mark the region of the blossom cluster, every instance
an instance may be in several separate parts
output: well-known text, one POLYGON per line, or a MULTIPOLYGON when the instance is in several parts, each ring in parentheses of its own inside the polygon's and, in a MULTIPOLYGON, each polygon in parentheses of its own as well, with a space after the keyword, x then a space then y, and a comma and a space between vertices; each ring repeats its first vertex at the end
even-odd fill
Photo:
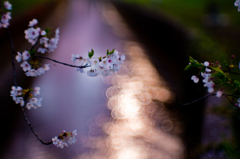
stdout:
MULTIPOLYGON (((1 13, 4 15, 1 16, 0 27, 1 29, 1 27, 6 28, 9 26, 9 21, 11 18, 11 12, 7 12, 5 13, 1 13)), ((5 9, 10 10, 12 9, 12 5, 7 1, 5 1, 4 4, 5 9)))
POLYGON ((21 66, 26 75, 26 76, 35 77, 43 74, 50 69, 49 64, 42 64, 44 65, 40 64, 37 60, 31 60, 29 65, 28 61, 30 58, 31 57, 29 52, 25 50, 23 53, 17 52, 17 54, 15 58, 16 58, 17 62, 19 62, 23 61, 23 63, 19 66, 21 66))
POLYGON ((240 0, 236 0, 234 4, 237 8, 238 6, 238 11, 240 11, 240 0))
POLYGON ((40 87, 35 87, 33 90, 32 88, 28 89, 23 89, 19 86, 15 87, 17 86, 12 86, 12 90, 10 92, 10 96, 12 97, 16 104, 21 104, 19 105, 24 106, 25 104, 25 99, 29 99, 29 102, 27 102, 26 107, 26 108, 30 110, 32 108, 36 109, 37 107, 41 107, 42 98, 36 98, 35 96, 39 95, 40 93, 40 87))
POLYGON ((69 144, 72 144, 76 142, 76 138, 75 137, 77 134, 77 130, 73 130, 75 131, 69 132, 63 131, 58 137, 56 136, 53 138, 52 139, 53 144, 58 148, 60 147, 61 148, 68 147, 68 145, 69 144), (68 144, 66 143, 68 142, 68 144))
MULTIPOLYGON (((204 83, 204 87, 207 87, 209 93, 215 92, 214 91, 214 89, 215 85, 213 81, 212 82, 213 77, 212 79, 211 74, 212 70, 209 68, 208 68, 210 65, 211 64, 207 61, 206 60, 203 64, 205 67, 205 71, 200 73, 202 74, 201 75, 203 79, 202 82, 204 83)), ((190 78, 195 82, 193 83, 198 83, 199 81, 199 80, 198 76, 194 75, 190 78)), ((216 95, 217 97, 221 97, 223 92, 222 89, 218 91, 216 95)))
POLYGON ((103 57, 96 57, 92 58, 93 54, 94 56, 94 51, 89 52, 89 54, 88 58, 84 58, 78 54, 72 54, 72 58, 70 59, 74 62, 77 61, 80 65, 81 66, 76 70, 82 73, 85 71, 80 67, 85 66, 89 66, 91 68, 87 71, 87 75, 93 77, 100 75, 100 74, 105 77, 116 71, 120 71, 119 70, 121 67, 121 65, 125 59, 125 55, 124 54, 120 56, 119 55, 118 50, 117 52, 114 48, 111 52, 107 51, 107 55, 103 57))
POLYGON ((55 35, 54 37, 50 39, 49 36, 49 29, 41 30, 41 28, 37 27, 38 21, 37 19, 33 19, 33 20, 29 22, 29 27, 28 29, 24 31, 25 35, 25 37, 28 41, 30 43, 33 45, 38 42, 39 39, 41 47, 40 45, 37 51, 43 54, 47 52, 53 52, 57 47, 59 39, 59 29, 58 27, 55 31, 55 35))

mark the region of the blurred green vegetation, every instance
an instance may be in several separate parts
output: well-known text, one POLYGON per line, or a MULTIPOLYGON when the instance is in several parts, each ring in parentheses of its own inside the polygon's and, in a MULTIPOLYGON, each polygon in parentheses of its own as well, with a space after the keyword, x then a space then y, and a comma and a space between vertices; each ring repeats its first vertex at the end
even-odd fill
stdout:
MULTIPOLYGON (((122 0, 129 3, 142 6, 155 11, 163 13, 170 20, 177 21, 187 29, 192 37, 189 49, 185 53, 189 55, 201 62, 207 61, 212 62, 219 61, 223 66, 225 59, 229 64, 231 60, 231 56, 233 53, 236 57, 232 64, 238 67, 239 63, 240 55, 240 49, 239 45, 240 35, 240 13, 234 5, 235 0, 230 1, 222 0, 186 0, 182 1, 176 0, 122 0), (220 15, 225 15, 229 21, 228 25, 224 26, 207 26, 205 21, 206 15, 210 15, 210 13, 217 13, 220 15)), ((224 103, 224 108, 223 113, 218 112, 223 108, 221 105, 217 108, 215 113, 219 115, 223 115, 229 118, 231 122, 232 134, 232 140, 223 140, 223 142, 218 145, 214 145, 213 149, 219 149, 224 151, 228 158, 233 159, 240 159, 240 129, 239 125, 240 121, 240 110, 233 106, 229 103, 224 103)), ((231 77, 240 81, 239 76, 235 76, 231 77)))
POLYGON ((150 8, 158 9, 168 14, 177 18, 182 22, 192 27, 198 27, 202 25, 202 21, 203 15, 207 13, 207 9, 211 4, 215 4, 215 5, 221 13, 225 13, 229 15, 233 24, 238 26, 240 25, 239 14, 237 11, 237 7, 234 6, 234 0, 232 1, 220 0, 186 0, 182 1, 176 0, 123 0, 129 3, 135 4, 143 6, 150 8))
POLYGON ((12 5, 12 15, 18 15, 27 11, 31 9, 29 8, 36 6, 40 4, 49 3, 59 1, 57 0, 9 0, 9 1, 12 5))

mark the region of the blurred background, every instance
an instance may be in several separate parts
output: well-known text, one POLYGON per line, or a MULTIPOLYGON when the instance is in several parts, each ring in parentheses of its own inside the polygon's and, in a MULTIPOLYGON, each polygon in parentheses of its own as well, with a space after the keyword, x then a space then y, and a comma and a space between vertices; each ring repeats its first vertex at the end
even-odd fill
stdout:
POLYGON ((53 145, 46 146, 41 144, 31 132, 24 120, 18 105, 14 103, 10 97, 10 90, 13 83, 13 78, 11 64, 11 52, 7 34, 5 28, 0 30, 0 51, 3 55, 0 63, 1 111, 1 134, 2 138, 0 158, 9 159, 55 158, 88 159, 100 158, 119 159, 143 159, 224 158, 239 158, 239 110, 235 110, 226 100, 213 97, 189 106, 182 106, 176 101, 189 102, 205 95, 206 91, 201 84, 194 84, 190 79, 195 70, 187 72, 183 71, 188 62, 189 55, 202 62, 229 61, 232 54, 239 56, 238 38, 240 38, 239 21, 240 14, 234 6, 234 1, 214 0, 187 0, 183 1, 171 0, 41 0, 11 0, 10 2, 13 6, 10 28, 15 50, 22 52, 31 48, 24 37, 24 32, 27 28, 29 22, 34 18, 38 19, 40 29, 50 27, 54 30, 60 27, 60 40, 57 48, 53 53, 43 55, 57 60, 72 64, 71 55, 76 54, 86 57, 89 50, 94 49, 96 57, 105 55, 107 49, 111 50, 115 48, 120 54, 125 54, 126 60, 119 71, 107 77, 89 77, 85 74, 81 74, 74 69, 48 61, 40 61, 44 63, 50 63, 50 70, 40 77, 26 78, 21 68, 17 65, 17 83, 24 88, 41 86, 42 107, 35 110, 26 110, 29 119, 34 129, 41 139, 48 142, 64 130, 68 132, 77 129, 78 134, 76 143, 64 149, 57 148, 53 145))

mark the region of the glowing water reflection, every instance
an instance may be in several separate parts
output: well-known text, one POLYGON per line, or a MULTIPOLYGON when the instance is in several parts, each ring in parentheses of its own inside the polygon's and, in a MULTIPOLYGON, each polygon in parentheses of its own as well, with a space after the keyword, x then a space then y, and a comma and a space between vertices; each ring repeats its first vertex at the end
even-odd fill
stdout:
MULTIPOLYGON (((125 44, 125 55, 127 55, 127 60, 122 68, 114 76, 103 79, 104 82, 111 85, 106 91, 106 96, 108 100, 107 108, 111 111, 111 117, 103 114, 100 114, 92 123, 96 125, 103 130, 104 133, 100 136, 91 137, 94 133, 95 127, 92 128, 92 132, 90 131, 89 136, 83 140, 84 146, 91 148, 90 153, 85 153, 77 157, 78 159, 97 158, 120 159, 178 159, 183 158, 184 149, 183 144, 179 136, 181 130, 179 125, 176 120, 171 118, 167 109, 164 105, 164 102, 169 102, 173 99, 172 94, 168 89, 165 81, 161 78, 156 70, 149 60, 140 44, 133 41, 127 41, 125 44)), ((127 28, 127 26, 114 9, 106 7, 103 13, 106 23, 112 26, 114 32, 121 37, 126 37, 130 31, 127 28), (120 30, 124 30, 122 34, 119 35, 120 30)))

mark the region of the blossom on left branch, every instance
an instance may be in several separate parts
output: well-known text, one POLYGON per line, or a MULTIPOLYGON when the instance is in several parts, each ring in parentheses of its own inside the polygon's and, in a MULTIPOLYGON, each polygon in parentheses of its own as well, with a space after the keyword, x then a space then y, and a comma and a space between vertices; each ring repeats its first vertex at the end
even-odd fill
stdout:
POLYGON ((68 147, 68 145, 69 144, 72 144, 76 142, 76 138, 75 137, 77 134, 77 130, 75 130, 71 132, 67 132, 64 130, 58 137, 56 136, 53 138, 52 139, 53 144, 58 148, 60 147, 61 148, 68 147), (68 144, 66 143, 68 142, 68 144))
MULTIPOLYGON (((1 11, 0 16, 1 17, 0 22, 0 28, 3 27, 3 28, 7 28, 9 25, 9 21, 11 18, 11 12, 7 12, 1 11)), ((12 9, 12 5, 7 1, 5 1, 4 4, 5 9, 7 10, 11 10, 12 9)))
POLYGON ((24 106, 25 104, 25 102, 28 98, 28 101, 26 105, 26 108, 30 110, 32 108, 36 109, 37 107, 41 107, 42 103, 42 98, 36 98, 35 96, 39 95, 40 93, 40 87, 31 88, 27 89, 23 89, 19 86, 12 86, 12 90, 10 92, 10 96, 12 97, 16 104, 21 104, 19 105, 24 106))

